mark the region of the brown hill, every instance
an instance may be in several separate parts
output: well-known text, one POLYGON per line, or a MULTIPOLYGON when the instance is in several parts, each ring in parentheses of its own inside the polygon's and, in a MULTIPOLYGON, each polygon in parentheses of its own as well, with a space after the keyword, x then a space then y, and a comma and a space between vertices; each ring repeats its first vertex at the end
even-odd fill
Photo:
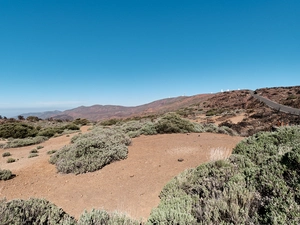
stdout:
POLYGON ((113 105, 103 105, 83 106, 76 108, 64 111, 51 117, 55 119, 59 116, 66 115, 70 116, 75 119, 76 118, 85 118, 94 121, 99 121, 107 119, 116 118, 124 118, 136 116, 144 116, 154 114, 159 114, 172 111, 175 111, 181 108, 200 102, 204 101, 213 95, 211 94, 201 94, 187 97, 183 96, 179 97, 163 99, 139 106, 129 107, 113 105))

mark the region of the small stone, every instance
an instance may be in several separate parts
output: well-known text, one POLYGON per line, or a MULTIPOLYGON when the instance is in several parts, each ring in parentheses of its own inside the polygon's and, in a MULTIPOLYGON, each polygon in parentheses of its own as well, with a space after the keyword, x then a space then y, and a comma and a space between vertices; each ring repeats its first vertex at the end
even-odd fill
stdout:
POLYGON ((183 158, 179 158, 178 161, 179 162, 181 162, 185 160, 183 158))

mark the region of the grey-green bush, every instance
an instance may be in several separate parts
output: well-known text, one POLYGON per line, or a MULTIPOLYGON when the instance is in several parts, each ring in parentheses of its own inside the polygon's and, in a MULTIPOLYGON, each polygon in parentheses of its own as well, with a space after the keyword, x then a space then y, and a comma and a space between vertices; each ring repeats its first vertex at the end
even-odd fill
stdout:
POLYGON ((0 180, 8 180, 12 178, 14 176, 10 170, 4 170, 0 169, 0 180))
POLYGON ((129 218, 125 215, 116 213, 109 213, 103 210, 98 210, 94 209, 89 212, 85 211, 80 217, 78 221, 78 225, 94 225, 98 224, 113 225, 139 225, 142 224, 138 221, 129 218))
POLYGON ((100 169, 106 165, 112 162, 123 159, 127 158, 128 150, 127 146, 131 143, 131 139, 120 130, 108 128, 95 128, 91 132, 84 134, 75 136, 71 139, 72 144, 64 147, 51 156, 50 163, 55 164, 58 171, 64 173, 74 173, 76 174, 88 172, 92 172, 100 169))
POLYGON ((0 201, 0 225, 17 225, 21 224, 28 225, 38 225, 42 224, 49 225, 61 225, 65 224, 74 225, 76 224, 76 220, 72 217, 67 214, 60 208, 55 205, 44 199, 38 199, 32 198, 28 200, 13 200, 8 202, 4 201, 5 200, 0 201))

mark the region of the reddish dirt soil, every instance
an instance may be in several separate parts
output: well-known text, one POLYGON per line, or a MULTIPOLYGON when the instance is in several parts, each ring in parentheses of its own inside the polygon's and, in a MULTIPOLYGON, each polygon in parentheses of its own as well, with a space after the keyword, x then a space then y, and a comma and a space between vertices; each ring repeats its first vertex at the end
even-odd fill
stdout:
MULTIPOLYGON (((230 154, 232 149, 242 138, 219 134, 202 133, 200 134, 169 134, 150 136, 143 136, 133 139, 132 145, 129 148, 129 154, 127 159, 113 163, 96 172, 78 175, 57 173, 55 166, 48 163, 49 156, 46 151, 59 148, 69 143, 71 138, 74 134, 68 137, 64 136, 53 138, 42 144, 39 144, 45 147, 39 150, 39 156, 34 158, 28 158, 29 152, 34 146, 11 149, 0 150, 1 154, 7 151, 11 153, 13 158, 20 159, 13 163, 6 163, 6 158, 0 158, 0 169, 9 169, 16 174, 16 178, 6 181, 0 181, 0 199, 5 198, 8 200, 20 198, 21 199, 27 199, 31 197, 44 198, 52 202, 63 209, 68 213, 78 218, 84 210, 91 210, 92 208, 103 209, 111 212, 116 211, 125 213, 133 218, 145 220, 149 216, 151 209, 157 206, 160 200, 158 196, 163 187, 175 176, 186 169, 196 167, 202 163, 210 161, 218 152, 218 155, 230 154), (184 159, 179 163, 178 159, 184 159)), ((87 132, 87 127, 83 127, 83 132, 87 132)))

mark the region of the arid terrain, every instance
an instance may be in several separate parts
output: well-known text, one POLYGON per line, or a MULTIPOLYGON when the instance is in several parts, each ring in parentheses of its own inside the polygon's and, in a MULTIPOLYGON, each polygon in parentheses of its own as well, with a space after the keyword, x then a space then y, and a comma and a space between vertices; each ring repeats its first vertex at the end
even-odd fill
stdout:
MULTIPOLYGON (((231 136, 222 134, 208 133, 166 134, 143 136, 132 139, 127 159, 112 163, 97 171, 78 175, 58 173, 54 165, 48 162, 50 155, 46 153, 51 150, 57 150, 70 143, 70 139, 77 133, 53 138, 39 145, 44 146, 39 151, 39 156, 32 158, 28 158, 30 151, 38 145, 0 150, 1 154, 9 151, 17 161, 13 163, 6 163, 6 158, 0 157, 0 169, 10 169, 17 177, 6 181, 0 181, 0 199, 27 199, 31 197, 44 198, 52 202, 74 217, 78 218, 84 210, 89 210, 93 208, 126 213, 133 218, 146 220, 152 209, 159 204, 159 194, 165 185, 175 176, 186 169, 195 167, 206 162, 228 157, 236 144, 244 138, 260 131, 269 131, 279 126, 300 124, 300 116, 279 112, 270 108, 252 96, 249 90, 240 90, 215 94, 190 97, 181 97, 177 99, 161 100, 142 107, 140 113, 135 114, 135 109, 131 109, 134 116, 141 119, 155 113, 159 114, 168 111, 175 111, 182 116, 192 121, 207 124, 211 123, 232 128, 240 136, 231 136)), ((274 101, 297 108, 300 97, 299 87, 283 88, 260 89, 256 92, 274 101)), ((111 106, 106 109, 102 108, 97 110, 109 110, 105 113, 105 118, 125 118, 131 113, 125 110, 125 114, 117 114, 125 109, 111 106), (115 114, 110 114, 115 109, 115 114)), ((88 110, 87 118, 97 114, 96 106, 87 108, 83 107, 74 111, 72 116, 82 116, 83 110, 88 110)), ((88 132, 88 126, 84 126, 80 128, 82 133, 88 132)))
MULTIPOLYGON (((68 144, 72 135, 69 137, 64 136, 53 138, 41 144, 45 147, 40 149, 38 157, 28 158, 29 151, 36 146, 32 146, 4 150, 11 152, 12 156, 19 160, 13 163, 6 163, 4 158, 1 158, 1 169, 11 169, 17 176, 9 181, 0 181, 0 198, 5 198, 9 200, 18 198, 23 199, 27 199, 31 197, 45 198, 63 209, 71 215, 78 217, 85 209, 89 210, 93 208, 124 212, 135 218, 148 218, 152 208, 157 206, 159 202, 159 194, 163 187, 170 179, 186 169, 195 167, 202 163, 228 156, 233 148, 242 138, 219 134, 204 133, 198 134, 194 133, 192 134, 168 134, 149 136, 143 136, 133 139, 132 145, 129 148, 129 154, 127 159, 113 163, 96 172, 89 173, 78 175, 69 174, 65 175, 57 173, 55 166, 48 162, 49 157, 47 151, 59 148, 68 144)), ((83 127, 81 131, 86 132, 88 127, 83 127)))

